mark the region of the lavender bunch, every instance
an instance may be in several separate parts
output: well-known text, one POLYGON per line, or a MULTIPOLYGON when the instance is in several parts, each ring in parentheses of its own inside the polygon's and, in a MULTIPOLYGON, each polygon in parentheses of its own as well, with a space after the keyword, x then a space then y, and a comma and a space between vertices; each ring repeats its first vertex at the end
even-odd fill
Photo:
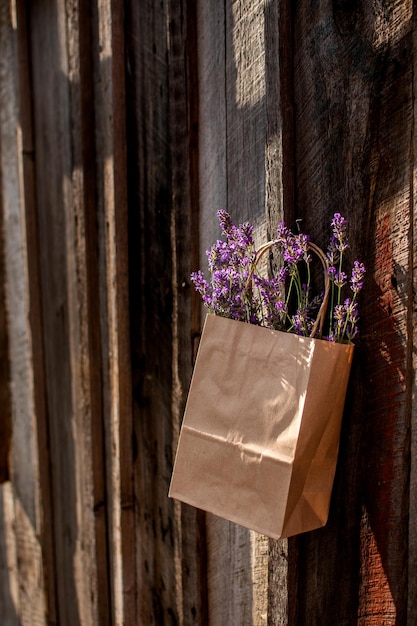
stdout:
MULTIPOLYGON (((246 222, 235 227, 227 211, 218 211, 218 217, 225 241, 218 240, 207 252, 211 281, 207 281, 201 271, 192 273, 191 278, 205 305, 215 314, 234 319, 306 336, 310 336, 324 293, 312 294, 311 281, 309 237, 303 233, 295 234, 282 222, 279 226, 274 244, 282 260, 278 275, 271 278, 262 276, 254 265, 256 258, 253 237, 253 227, 246 222)), ((342 291, 349 279, 343 268, 345 250, 349 247, 346 234, 346 220, 337 212, 331 221, 332 233, 327 253, 328 271, 331 287, 328 340, 337 342, 350 341, 357 335, 358 309, 357 296, 363 285, 364 265, 358 261, 354 262, 349 282, 352 296, 342 301, 342 291)))
POLYGON ((255 258, 255 254, 253 238, 253 227, 248 222, 237 226, 233 224, 230 216, 225 210, 219 210, 218 217, 221 229, 226 241, 219 240, 206 252, 208 259, 208 264, 211 275, 211 283, 207 281, 200 270, 191 274, 191 279, 197 291, 201 294, 203 302, 213 313, 233 319, 257 324, 259 322, 257 314, 258 302, 244 296, 245 287, 249 276, 249 270, 255 258))
POLYGON ((327 259, 329 266, 328 271, 331 282, 331 289, 328 338, 332 341, 342 342, 346 340, 351 341, 358 335, 357 323, 359 319, 357 297, 363 286, 363 280, 365 272, 365 265, 357 260, 354 261, 349 283, 353 297, 346 298, 342 304, 342 292, 348 281, 348 276, 343 269, 344 253, 349 247, 347 236, 347 221, 340 213, 335 213, 331 222, 332 232, 327 254, 327 259))

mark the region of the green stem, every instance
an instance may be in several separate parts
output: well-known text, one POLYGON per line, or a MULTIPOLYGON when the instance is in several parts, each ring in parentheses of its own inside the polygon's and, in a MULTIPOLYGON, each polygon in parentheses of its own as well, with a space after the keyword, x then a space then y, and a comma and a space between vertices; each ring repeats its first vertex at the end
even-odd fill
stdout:
POLYGON ((331 280, 331 289, 330 304, 330 308, 329 329, 329 335, 331 335, 333 328, 333 318, 334 298, 334 282, 332 278, 331 280))
POLYGON ((311 277, 310 266, 310 265, 307 261, 307 277, 306 296, 306 309, 308 306, 309 302, 308 297, 309 299, 309 293, 311 277))
MULTIPOLYGON (((339 280, 342 270, 342 265, 343 253, 344 252, 340 251, 339 268, 339 280)), ((339 283, 338 290, 338 305, 340 305, 341 297, 341 292, 342 288, 339 283)))
MULTIPOLYGON (((348 315, 346 315, 346 318, 342 333, 341 332, 340 340, 343 341, 344 337, 346 332, 347 326, 349 319, 348 315)), ((354 293, 351 304, 351 306, 353 306, 357 294, 355 293, 354 293)))

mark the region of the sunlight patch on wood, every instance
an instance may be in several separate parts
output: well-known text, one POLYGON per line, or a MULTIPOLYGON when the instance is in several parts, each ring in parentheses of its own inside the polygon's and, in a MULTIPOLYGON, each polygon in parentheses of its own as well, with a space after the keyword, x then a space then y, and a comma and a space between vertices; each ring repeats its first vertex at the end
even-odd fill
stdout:
POLYGON ((263 99, 265 95, 265 35, 264 18, 265 0, 256 0, 249 7, 247 3, 235 2, 233 6, 233 16, 234 20, 233 37, 234 60, 236 67, 236 102, 238 106, 252 106, 263 99))

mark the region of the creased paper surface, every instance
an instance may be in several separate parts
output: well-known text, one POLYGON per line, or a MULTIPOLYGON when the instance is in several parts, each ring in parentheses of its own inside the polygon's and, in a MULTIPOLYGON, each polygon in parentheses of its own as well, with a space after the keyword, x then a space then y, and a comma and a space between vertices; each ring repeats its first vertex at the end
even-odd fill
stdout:
POLYGON ((352 352, 352 348, 258 327, 208 314, 205 323, 186 406, 169 495, 187 503, 276 538, 322 525, 326 521, 337 453, 341 417, 352 352))

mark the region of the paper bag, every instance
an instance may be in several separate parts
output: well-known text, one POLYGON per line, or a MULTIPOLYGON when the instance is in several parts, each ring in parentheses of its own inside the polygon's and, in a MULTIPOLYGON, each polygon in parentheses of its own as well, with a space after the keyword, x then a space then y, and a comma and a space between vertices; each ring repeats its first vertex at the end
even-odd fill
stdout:
POLYGON ((205 322, 182 425, 170 488, 169 496, 274 538, 286 537, 323 526, 327 521, 331 492, 335 471, 344 401, 353 352, 353 346, 299 336, 209 314, 205 322))

